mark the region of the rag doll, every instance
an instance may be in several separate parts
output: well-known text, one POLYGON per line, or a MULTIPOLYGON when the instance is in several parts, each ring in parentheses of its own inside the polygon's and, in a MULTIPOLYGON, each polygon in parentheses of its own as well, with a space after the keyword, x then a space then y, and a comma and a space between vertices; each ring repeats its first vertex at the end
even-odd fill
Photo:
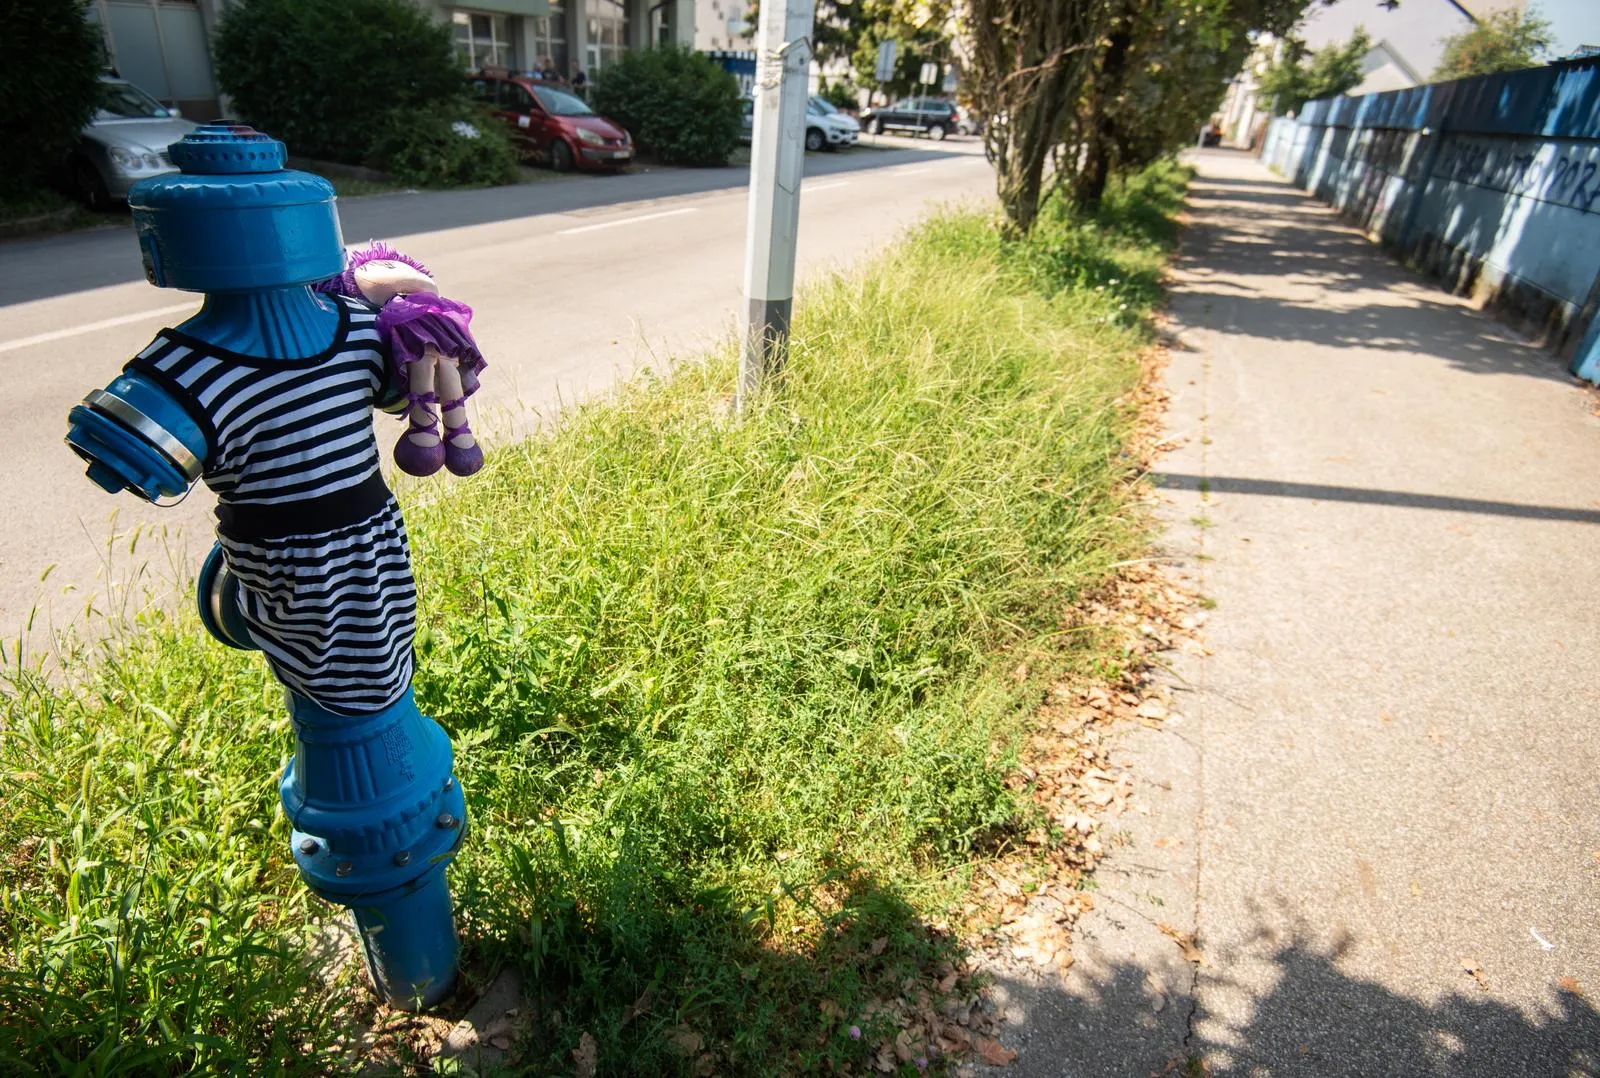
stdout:
POLYGON ((376 325, 388 348, 392 373, 400 390, 406 394, 408 428, 395 445, 394 458, 399 469, 414 476, 427 476, 444 467, 457 476, 470 476, 483 466, 483 453, 470 429, 464 402, 480 385, 478 374, 487 366, 470 332, 471 307, 439 295, 434 280, 423 265, 379 241, 350 252, 345 272, 318 285, 319 291, 360 297, 380 310, 376 325))

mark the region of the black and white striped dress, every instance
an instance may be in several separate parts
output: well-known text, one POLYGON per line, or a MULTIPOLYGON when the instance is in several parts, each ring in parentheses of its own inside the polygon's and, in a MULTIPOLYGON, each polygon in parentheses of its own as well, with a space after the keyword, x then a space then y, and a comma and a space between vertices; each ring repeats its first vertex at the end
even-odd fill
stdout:
POLYGON ((218 496, 218 534, 226 562, 240 582, 240 612, 277 677, 293 691, 332 711, 354 714, 382 709, 402 695, 412 676, 416 595, 402 515, 380 472, 372 410, 384 383, 386 365, 372 309, 357 301, 333 296, 339 305, 339 326, 332 345, 317 356, 296 360, 263 359, 232 353, 175 330, 165 330, 127 366, 161 385, 187 409, 209 439, 203 480, 218 496))

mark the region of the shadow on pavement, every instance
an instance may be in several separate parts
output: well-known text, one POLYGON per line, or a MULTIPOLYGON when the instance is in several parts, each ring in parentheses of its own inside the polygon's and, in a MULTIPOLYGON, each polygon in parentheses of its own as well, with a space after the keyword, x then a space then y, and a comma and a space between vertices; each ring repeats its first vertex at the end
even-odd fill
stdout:
MULTIPOLYGON (((1013 1077, 1053 1075, 1096 1076, 1194 1075, 1225 1076, 1467 1076, 1471 1078, 1592 1078, 1600 1074, 1600 1014, 1584 994, 1594 988, 1571 980, 1552 984, 1540 1009, 1532 1015, 1472 988, 1444 993, 1431 1003, 1404 996, 1338 968, 1349 942, 1319 948, 1302 935, 1277 940, 1262 929, 1263 955, 1251 962, 1270 961, 1272 990, 1237 1022, 1194 1009, 1190 999, 1162 997, 1142 965, 1119 964, 1078 993, 1001 979, 1003 991, 1028 1009, 1039 1028, 1012 1069, 1013 1077)), ((1227 956, 1208 956, 1200 974, 1225 998, 1232 984, 1227 956)))
MULTIPOLYGON (((541 215, 618 207, 662 199, 743 189, 748 183, 747 165, 712 168, 655 169, 612 175, 599 174, 483 189, 391 193, 341 200, 338 210, 347 244, 375 237, 393 238, 541 215)), ((126 211, 109 219, 122 227, 0 242, 0 253, 9 271, 0 277, 0 306, 142 280, 144 274, 126 211)), ((975 156, 971 139, 956 144, 899 145, 806 156, 806 177, 814 178, 975 156)))
POLYGON ((1410 492, 1250 478, 1159 472, 1151 475, 1163 488, 1370 504, 1521 518, 1600 524, 1600 510, 1506 502, 1410 492))
POLYGON ((1190 186, 1191 207, 1211 212, 1191 229, 1185 246, 1192 279, 1177 291, 1209 306, 1214 324, 1235 334, 1331 348, 1354 348, 1437 355, 1462 371, 1486 374, 1519 374, 1569 382, 1573 381, 1557 357, 1512 337, 1509 329, 1482 316, 1463 318, 1464 305, 1390 259, 1387 254, 1310 197, 1280 185, 1207 177, 1190 186), (1269 277, 1305 287, 1305 300, 1266 295, 1249 279, 1269 277), (1340 299, 1331 305, 1317 298, 1324 289, 1340 299))

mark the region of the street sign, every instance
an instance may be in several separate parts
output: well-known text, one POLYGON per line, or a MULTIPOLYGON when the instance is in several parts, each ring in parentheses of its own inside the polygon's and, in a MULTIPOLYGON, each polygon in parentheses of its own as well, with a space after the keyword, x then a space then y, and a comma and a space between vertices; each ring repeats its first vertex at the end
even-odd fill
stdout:
POLYGON ((875 72, 876 82, 883 83, 892 81, 894 77, 894 70, 897 57, 898 43, 896 39, 888 39, 880 43, 878 50, 875 72))
POLYGON ((938 64, 931 62, 925 62, 922 66, 920 76, 920 82, 924 85, 934 85, 938 80, 938 64))

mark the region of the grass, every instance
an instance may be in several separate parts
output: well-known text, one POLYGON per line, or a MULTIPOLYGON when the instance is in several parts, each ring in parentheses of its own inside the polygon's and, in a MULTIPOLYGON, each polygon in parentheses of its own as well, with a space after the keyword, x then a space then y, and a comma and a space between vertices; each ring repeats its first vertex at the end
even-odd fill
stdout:
POLYGON ((69 231, 100 225, 117 220, 113 214, 96 213, 64 194, 49 188, 39 188, 0 199, 0 237, 7 237, 69 231))
MULTIPOLYGON (((508 962, 524 969, 537 1017, 513 1052, 523 1073, 570 1073, 581 1036, 596 1040, 600 1073, 809 1073, 863 1062, 892 1030, 893 1000, 957 959, 950 931, 972 867, 1029 822, 1027 801, 1004 784, 1043 678, 1100 661, 1093 639, 1059 632, 1065 606, 1143 543, 1143 521, 1126 496, 1128 404, 1184 177, 1163 166, 1117 189, 1099 222, 1083 222, 1054 206, 1029 241, 1004 241, 984 216, 958 213, 935 219, 859 273, 812 288, 800 307, 784 391, 740 423, 725 418, 734 360, 725 353, 571 411, 551 433, 498 450, 472 482, 428 488, 407 506, 422 597, 417 699, 453 733, 474 831, 453 873, 469 974, 480 981, 508 962), (1021 656, 1035 672, 1028 684, 1012 677, 1021 656)), ((339 1037, 364 995, 352 979, 324 988, 299 956, 330 912, 297 882, 274 789, 291 741, 279 694, 258 658, 209 643, 191 615, 153 612, 58 679, 13 662, 0 701, 0 1069, 10 1073, 347 1072, 339 1037)))

